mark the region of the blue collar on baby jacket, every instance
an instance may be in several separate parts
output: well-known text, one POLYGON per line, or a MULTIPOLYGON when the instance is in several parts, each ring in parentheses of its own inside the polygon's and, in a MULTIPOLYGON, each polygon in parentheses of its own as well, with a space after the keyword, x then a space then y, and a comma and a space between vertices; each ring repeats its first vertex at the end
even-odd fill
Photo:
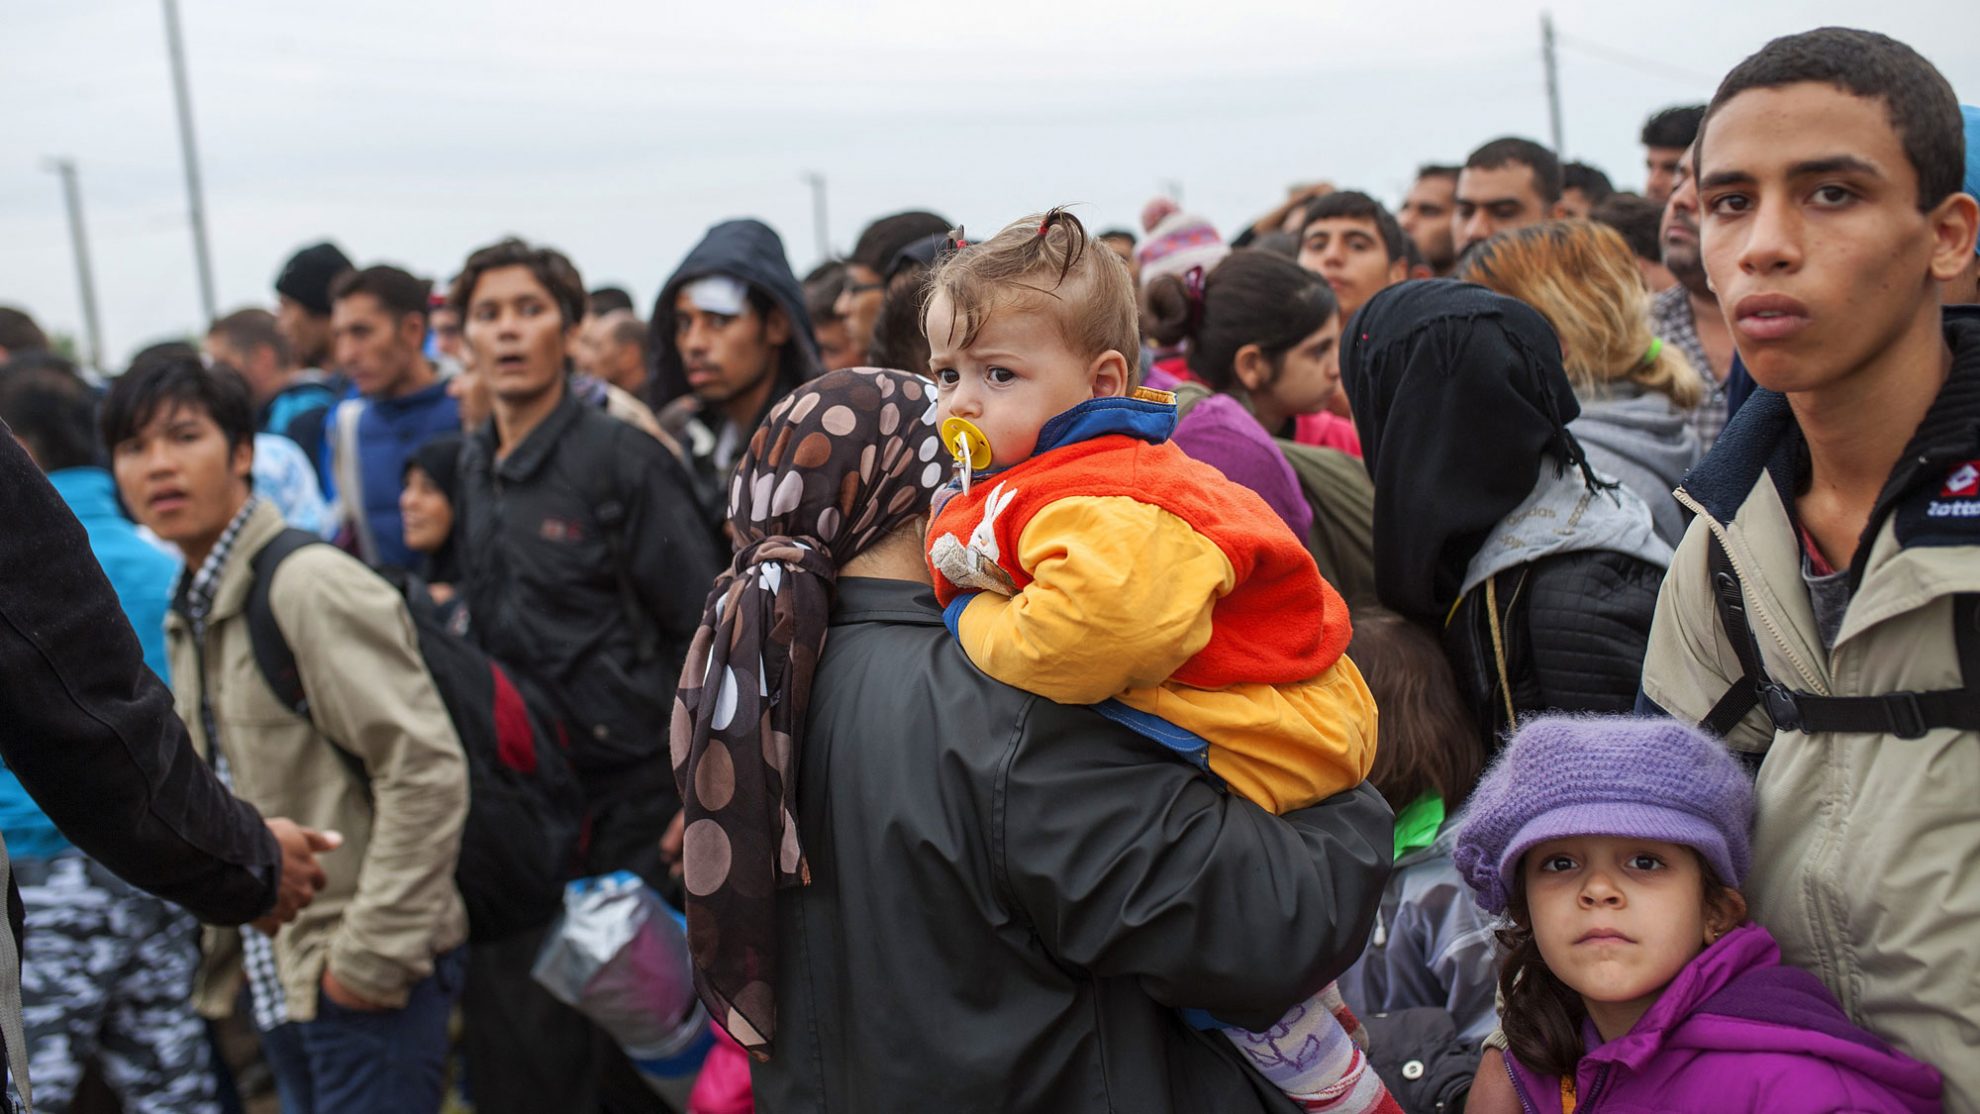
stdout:
POLYGON ((1087 400, 1051 418, 1041 428, 1033 455, 1110 434, 1122 434, 1156 444, 1166 441, 1173 434, 1178 418, 1173 393, 1136 386, 1128 396, 1110 396, 1087 400))

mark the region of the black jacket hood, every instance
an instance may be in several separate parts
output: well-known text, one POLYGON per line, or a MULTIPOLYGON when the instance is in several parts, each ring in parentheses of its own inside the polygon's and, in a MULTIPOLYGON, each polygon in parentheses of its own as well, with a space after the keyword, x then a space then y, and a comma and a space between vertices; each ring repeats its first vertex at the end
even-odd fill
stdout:
POLYGON ((792 326, 792 341, 781 348, 777 385, 771 396, 777 399, 821 371, 810 319, 805 307, 801 285, 790 267, 781 238, 771 227, 755 219, 734 219, 714 225, 661 288, 649 320, 652 369, 651 401, 656 411, 689 392, 680 353, 675 341, 674 306, 679 289, 688 281, 716 274, 740 279, 771 298, 784 311, 792 326))

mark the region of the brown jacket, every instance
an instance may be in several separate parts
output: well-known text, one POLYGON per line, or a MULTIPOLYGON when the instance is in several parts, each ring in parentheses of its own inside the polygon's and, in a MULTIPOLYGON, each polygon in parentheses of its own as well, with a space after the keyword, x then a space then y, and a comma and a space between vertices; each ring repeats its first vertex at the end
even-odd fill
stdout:
MULTIPOLYGON (((278 566, 269 596, 276 620, 295 652, 312 719, 303 721, 272 692, 254 661, 244 610, 251 581, 250 560, 284 528, 279 512, 264 503, 246 521, 219 579, 203 644, 195 644, 188 622, 176 610, 166 621, 176 705, 203 757, 211 753, 200 713, 202 676, 237 794, 268 815, 342 833, 345 845, 321 858, 329 882, 313 903, 275 937, 275 957, 292 1021, 312 1021, 325 965, 352 991, 390 1006, 403 1006, 411 985, 431 973, 434 958, 466 939, 466 916, 453 876, 468 799, 467 770, 458 737, 417 648, 415 632, 398 593, 357 560, 326 545, 302 548, 278 566)), ((226 1015, 240 984, 236 930, 209 928, 195 1002, 209 1017, 226 1015)))

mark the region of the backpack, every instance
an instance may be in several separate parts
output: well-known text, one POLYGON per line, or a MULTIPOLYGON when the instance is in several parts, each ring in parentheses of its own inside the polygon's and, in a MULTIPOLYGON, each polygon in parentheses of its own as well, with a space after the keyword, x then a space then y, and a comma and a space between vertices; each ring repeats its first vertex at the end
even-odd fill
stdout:
POLYGON ((1743 672, 1707 714, 1701 726, 1723 738, 1757 705, 1764 711, 1775 730, 1809 733, 1840 732, 1886 734, 1902 739, 1918 739, 1934 728, 1949 727, 1967 731, 1980 730, 1980 593, 1964 593, 1954 596, 1953 616, 1956 651, 1963 679, 1960 687, 1942 690, 1849 696, 1829 696, 1792 689, 1770 677, 1765 670, 1758 642, 1747 619, 1743 585, 1728 553, 1715 533, 1707 555, 1716 610, 1743 672))
MULTIPOLYGON (((563 724, 550 703, 523 679, 447 628, 420 581, 414 578, 399 586, 415 627, 419 650, 460 739, 468 766, 470 800, 455 877, 467 910, 472 941, 496 941, 548 924, 561 909, 563 887, 578 861, 583 823, 582 793, 566 754, 563 724)), ((311 718, 292 649, 276 623, 268 592, 275 570, 290 554, 307 545, 328 543, 304 530, 286 529, 251 559, 252 581, 245 610, 254 660, 270 688, 298 717, 311 718)), ((360 760, 338 747, 360 777, 365 777, 360 760)))

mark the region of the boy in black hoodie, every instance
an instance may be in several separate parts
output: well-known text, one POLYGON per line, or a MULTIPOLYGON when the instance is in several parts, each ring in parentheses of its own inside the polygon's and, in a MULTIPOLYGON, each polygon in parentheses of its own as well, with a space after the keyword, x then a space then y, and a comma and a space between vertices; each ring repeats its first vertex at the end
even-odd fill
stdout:
POLYGON ((818 374, 821 367, 800 285, 788 263, 778 233, 759 221, 743 218, 714 225, 662 287, 650 318, 653 405, 664 429, 686 447, 698 494, 712 530, 725 519, 729 472, 764 414, 790 391, 818 374))

